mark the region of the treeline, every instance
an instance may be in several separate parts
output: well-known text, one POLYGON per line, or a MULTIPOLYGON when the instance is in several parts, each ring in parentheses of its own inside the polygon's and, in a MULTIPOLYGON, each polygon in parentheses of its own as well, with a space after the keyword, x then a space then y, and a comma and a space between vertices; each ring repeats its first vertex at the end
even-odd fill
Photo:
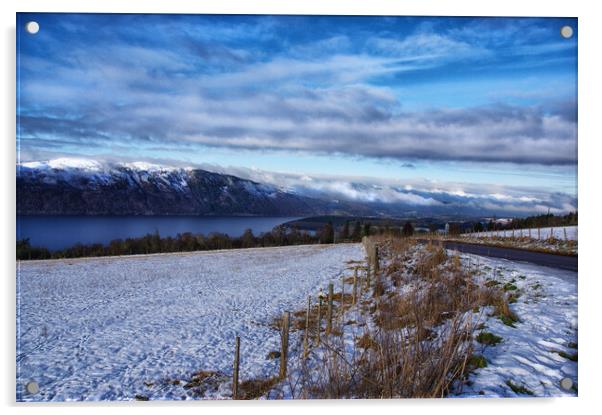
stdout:
POLYGON ((548 227, 571 226, 578 225, 578 212, 572 212, 562 216, 556 216, 552 214, 545 214, 523 218, 514 218, 510 224, 510 227, 515 229, 522 228, 537 228, 548 227))
POLYGON ((148 234, 142 237, 112 240, 109 244, 84 244, 78 243, 71 247, 52 251, 44 247, 31 246, 29 239, 18 240, 16 247, 16 257, 20 260, 74 258, 145 254, 233 249, 263 247, 270 247, 294 245, 343 243, 348 242, 360 242, 363 236, 386 233, 409 235, 413 234, 413 227, 409 223, 403 228, 376 227, 367 222, 353 221, 347 221, 344 225, 337 228, 330 222, 326 223, 322 228, 315 232, 301 231, 295 227, 276 226, 272 231, 255 236, 250 228, 238 237, 232 237, 222 233, 212 233, 206 236, 202 234, 184 233, 178 234, 174 237, 169 236, 163 237, 157 232, 148 234))
POLYGON ((161 237, 158 231, 141 237, 113 240, 107 245, 98 243, 92 244, 83 244, 79 243, 69 248, 51 251, 47 248, 31 246, 29 239, 17 240, 17 259, 25 260, 30 259, 48 259, 127 255, 198 251, 262 247, 267 247, 321 243, 322 235, 316 236, 305 232, 278 226, 270 232, 255 236, 251 229, 247 229, 240 237, 232 237, 222 233, 212 233, 206 236, 202 234, 184 233, 178 234, 174 237, 161 237))
POLYGON ((514 218, 510 221, 504 224, 491 220, 487 223, 481 223, 479 222, 473 225, 471 230, 476 232, 500 230, 525 229, 532 228, 558 227, 563 226, 573 226, 578 225, 578 212, 571 212, 565 215, 544 214, 522 218, 514 218))

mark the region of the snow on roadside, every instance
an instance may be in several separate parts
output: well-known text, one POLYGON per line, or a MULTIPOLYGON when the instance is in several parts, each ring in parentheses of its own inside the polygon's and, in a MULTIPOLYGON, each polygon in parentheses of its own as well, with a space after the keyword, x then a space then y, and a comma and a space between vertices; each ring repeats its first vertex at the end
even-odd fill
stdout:
POLYGON ((241 378, 268 377, 277 373, 278 360, 265 358, 269 351, 278 350, 279 336, 268 324, 284 311, 302 308, 308 295, 341 276, 348 260, 361 260, 365 254, 360 244, 343 244, 331 246, 305 246, 91 259, 19 262, 17 294, 17 401, 103 400, 129 400, 137 396, 153 399, 189 399, 226 397, 229 392, 229 377, 218 377, 221 384, 204 395, 182 386, 195 371, 205 370, 231 375, 235 335, 241 336, 241 378), (39 383, 40 393, 33 396, 25 392, 24 385, 32 379, 39 383))
MULTIPOLYGON (((485 346, 474 339, 475 355, 484 355, 488 366, 471 371, 466 382, 459 383, 450 397, 550 397, 573 396, 577 394, 578 377, 576 360, 577 352, 577 273, 524 263, 467 254, 461 254, 463 265, 480 271, 474 278, 482 284, 494 284, 518 298, 509 306, 519 319, 513 327, 505 324, 498 317, 493 315, 493 307, 485 307, 473 313, 469 313, 479 324, 475 337, 482 332, 491 333, 501 338, 500 344, 485 346), (568 391, 561 388, 560 383, 563 378, 571 379, 576 388, 568 391)), ((342 349, 348 361, 354 361, 352 356, 360 354, 356 343, 365 331, 365 327, 374 327, 370 316, 355 308, 346 312, 344 320, 358 323, 345 325, 343 336, 335 344, 343 343, 342 349)), ((287 398, 300 397, 292 392, 289 383, 294 385, 301 374, 300 355, 302 351, 302 345, 294 341, 291 353, 293 381, 284 383, 271 395, 287 398)), ((323 364, 324 349, 316 348, 312 353, 311 365, 323 364)), ((456 251, 448 250, 449 255, 455 255, 456 251)), ((346 292, 350 292, 351 287, 346 285, 346 292)), ((404 285, 397 290, 407 290, 404 285)))
MULTIPOLYGON (((463 242, 471 243, 531 250, 570 255, 578 255, 577 226, 569 226, 567 227, 541 228, 538 235, 538 229, 523 229, 499 231, 492 231, 476 233, 461 234, 459 239, 463 242)), ((451 240, 455 240, 452 236, 451 240)))
POLYGON ((552 236, 556 239, 564 240, 565 236, 565 229, 566 231, 566 236, 567 240, 578 241, 578 226, 566 226, 564 227, 555 227, 539 228, 539 234, 537 228, 529 229, 504 230, 483 232, 467 234, 463 234, 463 236, 468 236, 477 238, 480 237, 493 237, 491 236, 508 238, 515 237, 529 237, 533 239, 548 239, 552 236))
POLYGON ((495 317, 488 317, 484 322, 486 330, 504 339, 498 345, 485 347, 475 342, 488 362, 488 366, 477 370, 469 376, 470 384, 456 395, 462 397, 498 397, 529 396, 528 392, 517 394, 509 387, 508 382, 524 387, 536 396, 576 396, 576 390, 566 391, 560 387, 560 381, 567 376, 577 385, 577 362, 559 354, 571 357, 577 353, 577 273, 500 259, 487 258, 474 255, 461 255, 465 264, 478 265, 483 272, 482 278, 498 280, 501 286, 508 284, 506 289, 519 294, 517 302, 511 305, 511 309, 516 313, 520 321, 513 327, 508 326, 495 317))

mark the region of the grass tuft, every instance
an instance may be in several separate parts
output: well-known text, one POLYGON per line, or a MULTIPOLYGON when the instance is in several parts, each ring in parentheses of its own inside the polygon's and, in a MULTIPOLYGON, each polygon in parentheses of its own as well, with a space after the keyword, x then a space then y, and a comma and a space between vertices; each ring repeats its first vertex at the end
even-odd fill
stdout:
POLYGON ((371 337, 369 333, 365 333, 357 342, 357 346, 364 349, 371 349, 369 348, 375 349, 379 346, 378 345, 371 337))
POLYGON ((562 357, 569 360, 576 362, 578 361, 578 354, 577 352, 573 353, 570 354, 563 351, 558 351, 557 354, 562 357))
POLYGON ((514 291, 518 289, 518 287, 514 284, 515 283, 509 282, 503 286, 503 290, 506 291, 514 291))
POLYGON ((503 339, 500 337, 492 333, 484 331, 482 331, 477 335, 476 340, 480 343, 485 345, 494 346, 500 343, 503 339))
POLYGON ((516 328, 515 323, 519 322, 518 321, 518 319, 513 315, 499 315, 498 317, 504 324, 513 328, 516 328))
POLYGON ((468 369, 473 370, 487 367, 487 361, 485 357, 481 355, 472 355, 469 359, 467 363, 468 369))
POLYGON ((259 398, 267 394, 280 380, 276 377, 272 377, 270 378, 259 378, 246 380, 240 383, 239 387, 241 392, 241 399, 246 400, 251 400, 259 398))
POLYGON ((513 392, 517 394, 530 395, 534 395, 534 392, 522 385, 518 385, 514 383, 510 380, 507 380, 505 383, 513 392))

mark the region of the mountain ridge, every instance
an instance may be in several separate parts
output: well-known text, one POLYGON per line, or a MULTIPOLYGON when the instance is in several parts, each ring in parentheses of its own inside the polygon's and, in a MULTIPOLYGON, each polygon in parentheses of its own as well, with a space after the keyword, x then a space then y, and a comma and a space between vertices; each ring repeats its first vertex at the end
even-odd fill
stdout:
POLYGON ((572 207, 575 202, 569 195, 554 193, 547 199, 537 194, 518 194, 487 191, 483 192, 458 189, 421 188, 400 184, 365 182, 342 178, 292 178, 285 173, 264 175, 241 171, 219 168, 213 171, 195 167, 174 167, 142 162, 120 163, 71 158, 60 158, 46 161, 34 161, 17 164, 17 215, 129 215, 270 216, 312 216, 321 215, 399 217, 438 217, 523 216, 545 211, 556 205, 572 207))
POLYGON ((30 162, 17 165, 17 215, 191 215, 214 216, 222 215, 239 216, 292 216, 334 213, 354 213, 365 210, 338 202, 318 199, 294 194, 272 185, 264 184, 230 175, 210 172, 202 169, 169 167, 143 163, 102 164, 91 160, 59 159, 46 162, 30 162))

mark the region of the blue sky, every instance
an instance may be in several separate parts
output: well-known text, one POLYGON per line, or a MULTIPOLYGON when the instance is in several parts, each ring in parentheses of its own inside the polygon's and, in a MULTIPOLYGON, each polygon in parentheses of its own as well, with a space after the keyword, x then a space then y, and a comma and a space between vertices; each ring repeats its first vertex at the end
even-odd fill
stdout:
POLYGON ((569 18, 436 18, 402 17, 18 14, 18 157, 21 162, 67 157, 92 158, 109 162, 145 161, 176 166, 197 166, 231 173, 297 190, 325 189, 346 198, 363 197, 343 190, 353 183, 408 189, 415 196, 445 193, 519 212, 564 211, 576 209, 577 133, 576 93, 577 83, 577 20, 569 18), (34 36, 24 31, 24 24, 31 19, 39 22, 41 30, 34 36), (570 40, 560 37, 560 27, 570 24, 575 34, 570 40))

